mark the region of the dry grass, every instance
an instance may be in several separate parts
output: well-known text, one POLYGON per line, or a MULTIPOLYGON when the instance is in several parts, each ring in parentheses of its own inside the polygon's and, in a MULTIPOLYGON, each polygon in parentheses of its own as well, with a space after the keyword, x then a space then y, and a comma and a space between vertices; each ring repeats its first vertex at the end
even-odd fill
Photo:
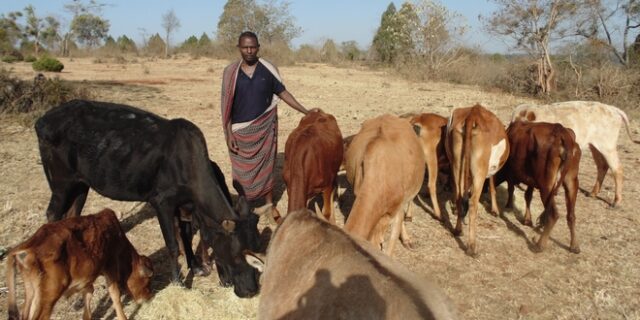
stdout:
MULTIPOLYGON (((578 238, 583 253, 576 255, 568 252, 568 229, 563 218, 556 224, 548 251, 538 254, 533 253, 529 246, 537 231, 519 224, 524 210, 521 190, 517 194, 516 210, 495 218, 480 209, 478 235, 479 258, 470 258, 464 254, 465 236, 458 240, 452 236, 448 229, 431 218, 429 204, 422 189, 420 204, 414 207, 414 222, 406 225, 417 246, 416 250, 396 249, 395 258, 416 272, 432 278, 449 293, 466 319, 640 319, 640 218, 635 211, 640 205, 638 194, 640 173, 634 169, 640 162, 640 147, 623 135, 620 139, 619 153, 626 171, 622 207, 610 210, 606 202, 579 194, 576 211, 578 238)), ((477 87, 428 82, 408 82, 380 72, 351 68, 334 68, 321 64, 280 67, 287 89, 308 108, 319 107, 335 115, 344 136, 355 133, 363 120, 385 113, 432 112, 448 116, 451 108, 483 102, 506 123, 514 106, 528 101, 524 98, 484 91, 477 87)), ((219 163, 229 182, 230 166, 221 127, 219 106, 221 73, 227 61, 207 59, 166 59, 153 62, 93 63, 91 58, 76 58, 72 61, 62 59, 66 69, 59 75, 62 79, 88 82, 98 99, 138 106, 169 118, 183 117, 192 121, 202 129, 207 140, 211 159, 219 163)), ((186 280, 189 290, 170 286, 166 252, 154 212, 150 207, 136 203, 118 202, 90 193, 84 212, 96 212, 107 206, 121 213, 127 234, 139 252, 150 256, 156 266, 157 276, 151 284, 157 293, 155 299, 140 307, 127 300, 125 312, 133 318, 174 319, 238 319, 255 317, 258 298, 242 300, 235 297, 231 289, 219 288, 216 275, 186 280)), ((23 127, 12 119, 1 118, 0 126, 0 247, 9 247, 24 239, 46 220, 44 214, 50 196, 40 163, 35 133, 31 127, 23 127)), ((301 115, 284 105, 280 105, 279 152, 283 152, 285 138, 298 123, 301 115)), ((95 317, 113 319, 114 315, 101 279, 94 298, 95 317)), ((581 166, 580 182, 583 189, 591 189, 595 176, 595 167, 587 154, 581 166)), ((56 308, 55 319, 77 319, 81 313, 72 309, 70 301, 60 301, 56 308)), ((16 75, 31 80, 35 74, 27 63, 12 64, 16 75)), ((279 210, 286 213, 286 193, 279 178, 276 193, 279 210)), ((340 208, 343 213, 350 209, 353 199, 348 192, 340 196, 340 208)), ((608 200, 613 198, 612 179, 607 177, 601 196, 608 200)), ((543 209, 536 193, 532 210, 535 218, 543 209)), ((6 315, 6 293, 0 296, 0 313, 6 315)), ((633 118, 631 124, 635 139, 639 138, 637 122, 633 118)), ((558 195, 560 212, 565 215, 563 196, 558 195)), ((499 190, 501 206, 505 199, 505 189, 503 185, 499 190)), ((452 219, 450 205, 441 206, 452 219)), ((440 198, 447 201, 451 194, 440 192, 440 198)), ((281 156, 277 168, 282 169, 281 156)))

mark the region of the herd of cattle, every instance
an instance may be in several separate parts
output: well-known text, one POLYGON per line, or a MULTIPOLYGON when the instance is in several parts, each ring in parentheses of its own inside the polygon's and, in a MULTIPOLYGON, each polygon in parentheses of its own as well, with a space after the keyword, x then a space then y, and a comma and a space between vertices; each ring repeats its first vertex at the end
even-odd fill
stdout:
POLYGON ((523 223, 531 227, 530 205, 534 188, 538 189, 545 209, 539 220, 543 230, 536 247, 542 251, 559 216, 554 197, 562 185, 565 192, 571 252, 580 253, 575 233, 575 208, 581 150, 590 149, 597 167, 597 180, 590 195, 596 196, 610 167, 615 179, 615 206, 621 202, 622 170, 615 146, 622 124, 630 135, 627 116, 617 108, 595 102, 565 102, 545 106, 521 105, 515 108, 508 128, 490 111, 481 105, 454 109, 448 118, 433 114, 401 116, 384 115, 365 121, 356 135, 344 138, 334 117, 319 110, 305 115, 286 141, 283 175, 288 195, 288 212, 272 236, 266 255, 259 253, 258 215, 253 214, 240 186, 233 184, 239 195, 234 206, 221 169, 210 159, 203 133, 192 123, 183 119, 169 120, 133 107, 103 102, 75 100, 51 109, 35 123, 43 168, 52 193, 46 213, 48 222, 26 241, 14 247, 7 257, 8 319, 48 319, 58 298, 81 291, 84 299, 84 319, 91 319, 90 301, 95 278, 104 275, 118 319, 126 319, 120 300, 121 291, 129 293, 136 302, 148 300, 153 269, 150 259, 138 254, 126 237, 113 211, 106 209, 97 214, 80 216, 90 188, 102 195, 115 200, 148 202, 154 207, 170 258, 173 281, 180 282, 179 255, 182 250, 189 268, 196 274, 207 274, 207 247, 211 247, 221 286, 232 286, 238 297, 251 297, 261 292, 258 315, 262 319, 367 318, 457 319, 455 308, 440 288, 415 274, 390 257, 398 237, 407 248, 412 245, 404 223, 411 220, 411 204, 421 188, 426 171, 434 218, 443 219, 436 192, 438 175, 447 176, 453 191, 457 221, 453 233, 460 236, 464 218, 469 214, 467 254, 477 254, 476 225, 479 198, 488 183, 492 214, 499 214, 495 187, 507 180, 509 196, 507 207, 513 205, 514 185, 525 184, 526 213, 523 223), (342 229, 337 226, 333 205, 338 173, 343 168, 356 197, 342 229), (15 288, 17 271, 21 272, 25 289, 25 303, 18 311, 15 288), (323 213, 306 210, 310 201, 318 192, 323 194, 323 213), (200 259, 192 251, 192 236, 199 228, 201 236, 200 259), (391 223, 390 237, 383 241, 391 223), (288 282, 279 281, 286 272, 288 282))

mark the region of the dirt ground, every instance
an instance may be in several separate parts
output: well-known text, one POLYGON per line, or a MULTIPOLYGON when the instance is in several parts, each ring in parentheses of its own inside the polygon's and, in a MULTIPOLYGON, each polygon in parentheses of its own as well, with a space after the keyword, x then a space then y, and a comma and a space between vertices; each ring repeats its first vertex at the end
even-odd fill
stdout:
MULTIPOLYGON (((619 152, 625 171, 622 206, 609 210, 608 202, 613 199, 613 179, 607 175, 600 198, 589 198, 580 192, 577 203, 577 234, 582 252, 576 255, 568 251, 569 235, 564 216, 564 196, 557 196, 561 217, 553 232, 549 248, 544 253, 533 253, 530 240, 540 232, 521 224, 524 208, 522 191, 516 191, 516 209, 495 217, 482 208, 479 212, 478 244, 479 256, 475 258, 465 255, 466 234, 457 240, 446 227, 429 216, 431 202, 423 188, 414 210, 414 220, 406 225, 417 246, 412 251, 398 246, 393 256, 410 269, 435 280, 449 295, 466 319, 640 319, 640 218, 635 210, 640 207, 639 188, 640 147, 622 133, 619 142, 619 152)), ((122 64, 108 61, 95 63, 93 59, 62 59, 66 69, 60 74, 46 74, 68 80, 85 81, 96 90, 98 100, 134 105, 169 118, 184 117, 199 126, 207 139, 210 157, 220 165, 230 185, 230 164, 221 127, 220 110, 221 72, 227 61, 183 58, 156 61, 142 58, 122 64)), ((318 107, 335 115, 344 136, 356 133, 362 121, 384 113, 432 112, 447 116, 453 107, 469 106, 477 102, 485 104, 506 124, 514 106, 529 99, 493 92, 486 92, 477 87, 428 82, 409 82, 378 71, 361 68, 334 68, 319 63, 279 68, 286 86, 307 108, 318 107)), ((145 308, 127 300, 125 313, 139 319, 254 319, 259 298, 237 299, 230 289, 219 287, 216 274, 203 278, 186 278, 187 290, 170 285, 166 251, 153 209, 141 203, 117 202, 90 192, 84 212, 94 213, 107 206, 123 214, 122 223, 137 250, 151 257, 158 271, 152 285, 158 295, 145 308), (199 299, 189 298, 198 293, 199 299)), ((0 124, 0 247, 9 248, 28 237, 44 222, 50 194, 40 163, 34 128, 22 126, 12 118, 2 117, 0 124)), ((279 169, 281 171, 285 139, 302 116, 281 102, 279 109, 279 169)), ((103 281, 99 280, 93 302, 95 318, 115 318, 103 281)), ((581 190, 591 190, 595 177, 595 167, 588 152, 584 152, 580 172, 581 190)), ((82 313, 72 308, 73 299, 62 299, 56 307, 54 319, 78 319, 82 313)), ((21 78, 32 79, 35 75, 28 63, 3 65, 21 78)), ((278 171, 276 197, 280 212, 286 212, 286 193, 278 171)), ((340 210, 346 214, 354 201, 347 191, 340 199, 340 210)), ((450 194, 439 190, 443 210, 451 217, 450 194)), ((534 220, 543 209, 536 191, 532 209, 534 220)), ((0 296, 1 317, 6 317, 6 289, 2 289, 0 296)), ((640 139, 637 120, 631 118, 631 129, 634 139, 640 139)), ((506 184, 499 187, 499 201, 502 208, 506 199, 506 184)), ((4 274, 5 266, 3 261, 0 273, 4 274)), ((0 286, 7 287, 3 277, 0 286)))

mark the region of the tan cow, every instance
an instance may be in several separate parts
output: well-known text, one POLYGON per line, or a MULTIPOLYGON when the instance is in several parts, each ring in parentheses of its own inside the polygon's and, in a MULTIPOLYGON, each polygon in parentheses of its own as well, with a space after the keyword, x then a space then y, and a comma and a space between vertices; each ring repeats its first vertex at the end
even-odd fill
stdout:
POLYGON ((404 214, 410 210, 410 204, 421 188, 425 169, 424 155, 415 131, 407 119, 402 119, 392 115, 383 115, 364 122, 360 130, 352 140, 345 154, 347 179, 353 187, 356 198, 345 225, 345 230, 351 234, 368 240, 377 246, 382 244, 385 232, 390 222, 393 221, 391 236, 384 250, 387 254, 391 254, 399 235, 405 246, 410 246, 410 241, 404 226, 404 214))
POLYGON ((453 304, 441 289, 434 283, 417 275, 364 241, 351 237, 341 229, 320 219, 307 210, 289 213, 282 224, 274 232, 265 257, 247 253, 247 261, 262 271, 260 300, 257 315, 258 319, 417 319, 458 319, 457 313, 453 304))
POLYGON ((437 219, 442 219, 436 191, 436 187, 439 169, 445 166, 448 167, 449 165, 445 150, 444 143, 446 134, 447 118, 431 113, 422 113, 424 114, 415 115, 410 118, 411 123, 420 127, 419 140, 423 150, 428 174, 428 186, 430 198, 432 202, 434 214, 437 219))
POLYGON ((477 104, 472 107, 454 109, 449 120, 445 148, 450 162, 454 181, 457 217, 457 221, 454 233, 457 237, 462 231, 462 221, 469 210, 469 229, 467 253, 471 255, 476 255, 476 223, 478 205, 485 180, 489 177, 489 186, 491 197, 491 211, 495 216, 498 212, 494 180, 493 176, 505 163, 509 154, 509 142, 503 125, 497 117, 483 106, 477 104))
POLYGON ((575 132, 577 142, 582 150, 590 149, 597 168, 597 178, 594 186, 589 195, 594 197, 598 194, 607 171, 611 168, 615 183, 615 197, 610 206, 614 207, 622 201, 622 185, 623 175, 622 166, 617 153, 617 142, 621 125, 625 125, 627 133, 631 139, 631 134, 629 130, 629 121, 625 112, 613 106, 591 101, 570 101, 556 103, 548 105, 541 105, 523 104, 516 107, 512 114, 511 121, 521 120, 522 121, 559 123, 575 132))

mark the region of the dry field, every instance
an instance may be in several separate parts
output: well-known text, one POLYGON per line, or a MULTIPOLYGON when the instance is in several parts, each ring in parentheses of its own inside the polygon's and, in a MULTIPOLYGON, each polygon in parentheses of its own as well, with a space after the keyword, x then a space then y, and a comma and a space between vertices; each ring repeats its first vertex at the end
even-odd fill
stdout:
MULTIPOLYGON (((414 206, 414 221, 408 224, 408 230, 418 246, 413 250, 397 247, 394 257, 417 273, 433 278, 450 296, 466 319, 640 319, 640 218, 635 210, 639 209, 640 147, 623 134, 619 140, 619 152, 626 172, 622 206, 612 211, 603 199, 588 198, 579 193, 577 205, 577 231, 582 253, 576 255, 568 251, 569 234, 564 217, 564 196, 558 196, 561 218, 554 229, 549 249, 542 253, 531 252, 531 238, 539 234, 536 230, 521 225, 524 207, 522 191, 517 191, 516 210, 494 217, 481 208, 479 214, 478 242, 479 256, 474 259, 464 254, 465 236, 458 240, 452 236, 448 228, 430 217, 430 201, 422 189, 418 207, 414 206)), ((210 157, 221 166, 230 184, 230 167, 221 127, 219 103, 221 73, 226 61, 184 58, 152 61, 140 57, 136 63, 95 63, 90 59, 62 60, 66 68, 59 76, 66 80, 86 81, 96 90, 98 99, 137 106, 168 118, 185 117, 202 128, 208 143, 210 157)), ((438 83, 412 83, 378 72, 365 69, 335 68, 319 64, 280 68, 286 86, 307 108, 318 107, 335 115, 344 136, 355 133, 363 120, 385 113, 432 112, 447 116, 452 107, 469 106, 476 102, 483 102, 505 122, 509 118, 512 108, 527 99, 503 94, 483 91, 475 87, 438 83)), ((115 202, 90 192, 84 212, 92 214, 107 206, 124 214, 122 223, 139 252, 151 256, 158 272, 153 284, 157 296, 149 303, 139 306, 127 300, 126 313, 137 319, 255 319, 259 298, 237 299, 231 289, 218 287, 216 274, 202 279, 187 276, 186 283, 190 290, 170 285, 166 251, 153 209, 141 203, 115 202)), ((11 247, 33 233, 45 220, 45 211, 50 194, 40 163, 35 132, 9 118, 0 118, 0 248, 11 247)), ((282 103, 279 109, 280 120, 278 169, 282 169, 282 156, 286 137, 297 124, 301 115, 282 103)), ((99 279, 93 303, 95 318, 115 318, 103 281, 99 279)), ((581 189, 591 189, 595 176, 595 169, 589 153, 585 152, 580 175, 581 189)), ((78 319, 82 312, 73 310, 73 298, 57 303, 54 319, 78 319)), ((15 75, 31 80, 35 74, 28 63, 4 65, 13 68, 15 75)), ((276 194, 279 210, 286 213, 286 193, 280 177, 276 194)), ((613 180, 608 175, 601 195, 607 202, 613 198, 613 180)), ((353 198, 348 191, 340 199, 340 208, 344 214, 351 206, 353 198)), ((542 207, 536 191, 533 203, 534 219, 541 212, 542 207)), ((6 317, 6 290, 0 296, 0 317, 6 317)), ((631 128, 635 139, 639 139, 638 122, 632 119, 631 128)), ((499 202, 504 205, 506 189, 505 184, 499 188, 499 202)), ((440 191, 442 202, 448 201, 451 195, 440 191)), ((455 220, 449 204, 442 208, 455 220)), ((0 287, 7 287, 3 277, 0 287)), ((0 273, 4 275, 4 261, 0 273)))

